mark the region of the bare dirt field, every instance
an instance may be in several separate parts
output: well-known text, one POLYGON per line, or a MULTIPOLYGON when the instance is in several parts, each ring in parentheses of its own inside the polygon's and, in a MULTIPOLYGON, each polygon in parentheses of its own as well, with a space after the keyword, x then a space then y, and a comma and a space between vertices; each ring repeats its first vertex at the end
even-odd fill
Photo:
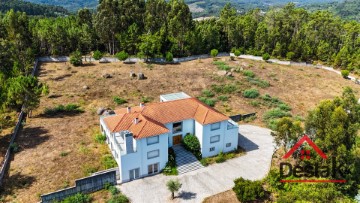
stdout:
POLYGON ((231 191, 233 190, 229 190, 224 192, 223 192, 209 197, 204 199, 203 203, 239 203, 239 202, 236 196, 235 192, 231 191))
MULTIPOLYGON (((23 131, 16 141, 20 147, 20 151, 16 153, 10 167, 8 177, 5 181, 5 190, 1 194, 0 202, 38 202, 40 195, 73 185, 75 179, 83 177, 90 173, 104 168, 101 158, 109 152, 107 146, 95 142, 94 136, 98 131, 98 122, 99 118, 95 111, 100 107, 119 108, 121 107, 139 105, 141 100, 158 101, 161 94, 183 91, 192 96, 200 96, 203 89, 211 89, 211 85, 236 84, 237 90, 228 95, 228 101, 217 101, 215 108, 228 115, 257 112, 257 118, 250 123, 263 126, 262 114, 270 108, 263 105, 255 106, 251 104, 252 99, 243 98, 242 93, 247 88, 257 88, 261 95, 267 94, 279 98, 292 107, 291 114, 305 117, 308 111, 314 107, 323 99, 331 99, 342 94, 342 87, 349 86, 356 90, 359 97, 360 87, 336 74, 328 71, 306 67, 286 66, 243 60, 230 61, 226 58, 219 58, 233 67, 239 67, 244 65, 244 70, 252 70, 257 77, 270 83, 270 87, 262 88, 250 84, 242 73, 233 73, 234 78, 229 78, 215 74, 218 70, 211 59, 198 60, 175 65, 159 65, 111 63, 103 64, 94 63, 81 67, 74 67, 66 63, 48 63, 42 64, 39 74, 39 79, 50 86, 50 95, 43 97, 39 108, 32 113, 32 118, 28 119, 23 131), (85 113, 77 114, 61 114, 51 117, 44 115, 44 110, 61 104, 65 105, 70 103, 79 104, 85 113), (147 78, 146 80, 139 80, 129 77, 130 71, 143 72, 147 78), (128 102, 122 105, 116 105, 113 100, 114 95, 124 99, 128 102), (105 79, 101 76, 107 73, 113 77, 105 79), (88 85, 88 89, 83 87, 88 85)), ((216 93, 215 98, 222 95, 216 93)))

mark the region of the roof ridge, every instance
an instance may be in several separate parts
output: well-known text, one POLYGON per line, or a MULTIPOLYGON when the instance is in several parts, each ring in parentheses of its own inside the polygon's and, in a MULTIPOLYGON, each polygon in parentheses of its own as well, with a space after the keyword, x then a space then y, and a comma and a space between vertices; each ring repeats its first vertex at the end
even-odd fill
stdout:
POLYGON ((121 122, 125 117, 126 114, 119 114, 122 115, 121 119, 120 119, 114 128, 115 129, 110 130, 112 131, 116 131, 114 130, 119 126, 121 122))
POLYGON ((202 123, 205 123, 206 118, 208 114, 209 110, 207 108, 207 110, 202 123))

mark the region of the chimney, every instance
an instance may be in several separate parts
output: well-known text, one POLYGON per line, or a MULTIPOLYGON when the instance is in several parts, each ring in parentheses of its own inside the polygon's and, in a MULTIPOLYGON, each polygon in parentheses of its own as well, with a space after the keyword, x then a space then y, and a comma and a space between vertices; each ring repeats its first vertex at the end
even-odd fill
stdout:
POLYGON ((133 122, 134 124, 138 124, 139 123, 139 119, 138 118, 134 118, 133 122))
POLYGON ((144 103, 140 103, 140 107, 143 108, 145 107, 145 104, 144 103))
POLYGON ((132 153, 134 152, 133 141, 133 135, 132 133, 128 133, 126 134, 125 135, 125 148, 126 154, 132 153))
POLYGON ((127 113, 131 113, 131 107, 127 107, 127 113))

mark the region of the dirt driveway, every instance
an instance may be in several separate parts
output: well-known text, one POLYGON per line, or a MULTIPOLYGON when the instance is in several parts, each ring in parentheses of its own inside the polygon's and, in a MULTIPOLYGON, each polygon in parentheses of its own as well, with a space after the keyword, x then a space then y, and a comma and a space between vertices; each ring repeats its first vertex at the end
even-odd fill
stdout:
POLYGON ((120 190, 131 199, 133 203, 148 202, 202 202, 204 198, 233 188, 233 180, 240 177, 252 180, 261 179, 266 176, 269 170, 274 149, 273 139, 270 134, 270 130, 252 125, 240 125, 239 144, 248 151, 246 155, 232 159, 220 164, 214 164, 198 170, 174 177, 169 176, 165 176, 161 174, 133 181, 119 186, 120 190), (171 179, 177 178, 182 183, 182 187, 176 195, 177 199, 170 201, 170 194, 166 187, 166 182, 171 179))

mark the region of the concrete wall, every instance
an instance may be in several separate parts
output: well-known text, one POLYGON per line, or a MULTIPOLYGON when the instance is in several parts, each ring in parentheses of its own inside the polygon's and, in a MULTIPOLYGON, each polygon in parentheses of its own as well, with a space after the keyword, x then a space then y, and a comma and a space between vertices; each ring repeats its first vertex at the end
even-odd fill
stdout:
POLYGON ((41 196, 41 201, 44 203, 49 203, 54 202, 54 200, 58 201, 63 199, 69 196, 73 195, 77 193, 89 193, 97 191, 103 189, 106 183, 107 184, 116 185, 117 182, 116 177, 116 170, 112 170, 110 171, 108 170, 104 172, 97 172, 97 173, 85 178, 79 179, 75 181, 75 186, 61 190, 55 192, 42 195, 41 196))

